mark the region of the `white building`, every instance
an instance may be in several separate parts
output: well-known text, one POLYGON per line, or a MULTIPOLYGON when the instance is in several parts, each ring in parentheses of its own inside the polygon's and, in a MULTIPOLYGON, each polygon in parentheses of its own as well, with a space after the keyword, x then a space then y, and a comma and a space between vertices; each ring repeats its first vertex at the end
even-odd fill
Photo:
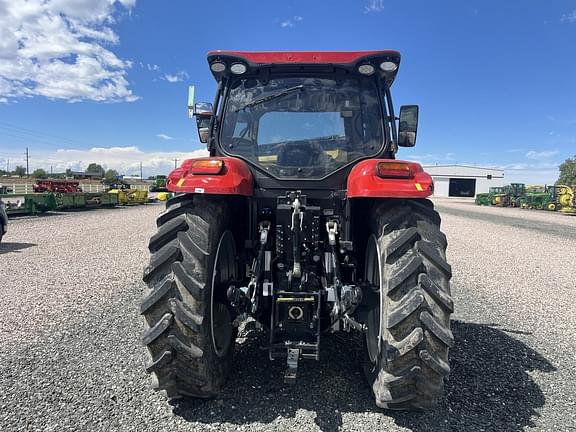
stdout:
POLYGON ((458 165, 434 165, 432 166, 423 166, 424 170, 432 176, 434 181, 434 192, 433 196, 442 197, 474 197, 478 193, 484 193, 489 192, 490 187, 504 186, 504 170, 500 169, 458 165))

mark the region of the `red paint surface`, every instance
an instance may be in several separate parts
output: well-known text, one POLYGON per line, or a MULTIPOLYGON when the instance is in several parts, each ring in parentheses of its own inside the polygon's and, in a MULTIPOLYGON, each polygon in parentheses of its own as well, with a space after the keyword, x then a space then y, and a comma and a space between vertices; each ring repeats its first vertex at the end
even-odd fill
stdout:
POLYGON ((370 159, 358 163, 351 171, 348 178, 347 189, 347 194, 348 198, 372 197, 373 198, 425 198, 431 195, 433 191, 433 182, 431 176, 422 169, 421 165, 417 163, 394 160, 394 162, 402 162, 410 164, 411 169, 414 173, 414 177, 409 179, 404 179, 382 178, 377 176, 377 163, 386 159, 370 159), (422 191, 417 190, 416 183, 421 185, 422 191))
POLYGON ((253 177, 246 163, 239 159, 230 157, 216 157, 212 158, 201 158, 185 160, 180 167, 172 171, 169 175, 167 181, 167 188, 170 192, 179 193, 186 193, 236 195, 249 196, 253 195, 253 177), (194 160, 210 160, 222 160, 224 163, 224 168, 221 174, 215 175, 201 174, 203 175, 195 175, 191 173, 191 166, 194 160), (184 178, 179 187, 177 184, 184 178))
POLYGON ((243 58, 249 63, 258 64, 278 64, 325 63, 346 64, 353 63, 364 57, 378 55, 400 57, 400 52, 391 50, 369 51, 313 51, 291 52, 280 52, 276 51, 264 52, 252 52, 234 51, 217 50, 208 52, 208 57, 219 56, 229 56, 243 58))

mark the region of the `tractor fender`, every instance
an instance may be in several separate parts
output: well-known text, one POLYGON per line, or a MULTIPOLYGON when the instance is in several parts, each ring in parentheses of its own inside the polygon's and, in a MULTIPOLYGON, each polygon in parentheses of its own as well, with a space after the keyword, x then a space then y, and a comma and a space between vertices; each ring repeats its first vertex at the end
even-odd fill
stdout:
POLYGON ((351 171, 348 177, 347 184, 347 194, 348 198, 426 198, 433 194, 434 187, 432 177, 424 171, 421 165, 417 163, 397 160, 385 159, 368 159, 357 164, 351 171), (400 164, 405 164, 409 167, 412 174, 410 178, 398 178, 388 177, 384 178, 378 175, 378 162, 392 162, 400 164))
POLYGON ((172 171, 168 176, 166 186, 169 192, 176 193, 212 194, 223 195, 231 195, 252 196, 254 184, 252 173, 245 162, 237 158, 229 157, 211 157, 207 158, 197 158, 185 160, 180 167, 172 171), (221 160, 224 164, 222 171, 218 174, 193 174, 192 169, 193 163, 199 160, 221 160))

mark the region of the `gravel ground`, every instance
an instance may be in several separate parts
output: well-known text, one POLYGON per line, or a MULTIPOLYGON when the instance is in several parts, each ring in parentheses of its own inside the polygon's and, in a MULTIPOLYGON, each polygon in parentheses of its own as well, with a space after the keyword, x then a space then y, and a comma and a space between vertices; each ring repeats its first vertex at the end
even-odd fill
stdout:
POLYGON ((576 430, 576 341, 573 335, 576 324, 575 284, 576 218, 541 212, 475 207, 469 203, 437 201, 449 241, 449 257, 454 270, 453 289, 457 310, 452 324, 457 346, 451 351, 451 375, 445 400, 436 411, 423 413, 389 413, 376 409, 361 372, 361 349, 358 341, 335 336, 325 338, 321 362, 302 362, 299 386, 285 387, 282 382, 283 363, 269 363, 265 352, 259 349, 264 337, 259 331, 245 327, 237 344, 234 370, 223 398, 209 401, 185 401, 171 406, 153 390, 142 368, 146 358, 139 342, 141 323, 137 310, 142 288, 141 273, 147 259, 146 242, 154 230, 154 217, 163 208, 158 205, 92 211, 13 220, 0 253, 0 431, 27 430, 155 430, 300 430, 512 431, 529 430, 563 431, 576 430))

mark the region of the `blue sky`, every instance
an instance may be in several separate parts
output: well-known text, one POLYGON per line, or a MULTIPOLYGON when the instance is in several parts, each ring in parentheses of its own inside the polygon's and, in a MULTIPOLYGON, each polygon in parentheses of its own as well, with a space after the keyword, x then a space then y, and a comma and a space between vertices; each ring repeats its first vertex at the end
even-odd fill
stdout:
POLYGON ((421 107, 418 143, 414 149, 401 149, 397 158, 418 160, 425 164, 470 164, 505 167, 507 180, 531 183, 553 182, 557 176, 557 165, 576 153, 576 1, 537 2, 467 1, 333 1, 309 0, 259 1, 237 0, 217 2, 117 0, 0 0, 0 166, 22 164, 25 146, 29 146, 32 168, 81 169, 94 160, 127 174, 135 173, 142 160, 145 176, 168 171, 175 160, 195 155, 202 147, 197 138, 194 122, 186 118, 187 85, 195 84, 197 99, 211 101, 216 86, 205 63, 208 49, 266 50, 328 50, 397 49, 403 53, 402 65, 393 89, 395 105, 418 103, 421 107))

